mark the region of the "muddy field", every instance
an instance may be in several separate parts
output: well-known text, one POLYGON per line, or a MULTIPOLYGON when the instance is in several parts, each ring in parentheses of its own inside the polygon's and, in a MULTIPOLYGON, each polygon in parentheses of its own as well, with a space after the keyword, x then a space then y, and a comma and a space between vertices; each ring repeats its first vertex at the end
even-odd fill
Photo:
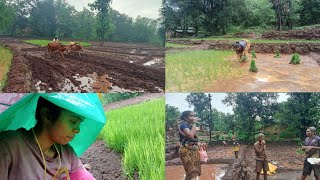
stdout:
POLYGON ((320 58, 320 57, 314 53, 307 55, 301 55, 301 63, 297 65, 289 64, 291 56, 292 55, 282 54, 280 58, 274 58, 274 54, 260 53, 256 53, 257 57, 255 60, 258 71, 257 73, 252 73, 248 71, 250 67, 250 61, 243 62, 238 62, 235 58, 230 60, 232 68, 240 68, 247 72, 243 77, 231 79, 229 78, 212 82, 211 84, 206 87, 205 91, 212 92, 230 91, 249 92, 312 92, 317 91, 320 87, 318 80, 320 77, 320 67, 318 63, 315 58, 320 58))
MULTIPOLYGON (((200 180, 204 180, 211 179, 211 180, 220 179, 227 180, 236 179, 234 175, 240 169, 232 169, 238 166, 242 160, 247 173, 251 175, 250 179, 255 179, 254 167, 255 167, 254 153, 253 146, 249 145, 242 145, 240 151, 240 155, 238 159, 235 158, 231 146, 225 146, 217 145, 219 146, 210 147, 208 150, 208 155, 209 159, 207 163, 202 164, 203 169, 203 173, 200 178, 200 180)), ((276 164, 277 168, 276 173, 268 176, 268 179, 277 180, 291 180, 300 179, 302 171, 304 156, 297 153, 296 151, 299 147, 293 144, 289 144, 285 143, 281 144, 267 144, 267 154, 269 162, 276 164)), ((172 159, 168 158, 166 162, 166 177, 169 179, 180 179, 182 180, 185 175, 180 159, 176 157, 172 159)), ((167 153, 173 153, 173 145, 167 145, 167 153)), ((309 180, 313 178, 308 177, 309 180)))
MULTIPOLYGON (((281 58, 274 58, 274 53, 256 53, 257 57, 255 59, 258 72, 254 73, 249 72, 251 57, 250 53, 248 60, 244 62, 239 62, 237 59, 236 54, 230 58, 226 58, 226 61, 229 61, 231 65, 231 69, 240 69, 244 72, 242 77, 236 78, 226 77, 222 79, 216 80, 206 85, 203 91, 206 92, 311 92, 318 91, 320 87, 318 80, 320 77, 320 52, 313 52, 304 55, 300 55, 301 59, 300 64, 296 65, 289 64, 292 54, 281 54, 281 58)), ((184 48, 170 48, 166 50, 167 53, 171 53, 196 50, 210 50, 209 45, 204 42, 200 44, 184 48)))
POLYGON ((8 76, 8 81, 2 92, 98 92, 163 92, 165 87, 164 64, 164 49, 141 44, 140 45, 120 43, 105 43, 103 47, 98 46, 97 43, 92 43, 92 47, 84 48, 80 58, 77 53, 73 54, 69 54, 65 53, 65 61, 60 55, 55 54, 49 60, 49 55, 46 47, 37 46, 21 42, 21 40, 9 38, 0 38, 1 43, 7 45, 14 53, 14 58, 8 76))

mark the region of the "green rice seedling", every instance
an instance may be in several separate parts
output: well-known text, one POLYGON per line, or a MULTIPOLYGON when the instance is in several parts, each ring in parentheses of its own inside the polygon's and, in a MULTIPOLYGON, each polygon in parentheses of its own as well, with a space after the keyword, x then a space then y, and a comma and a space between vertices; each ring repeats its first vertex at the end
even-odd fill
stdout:
POLYGON ((7 74, 9 71, 11 65, 11 61, 13 57, 13 56, 12 52, 8 49, 2 46, 0 46, 0 78, 0 92, 5 85, 7 78, 7 74))
POLYGON ((291 60, 289 64, 300 64, 301 59, 299 54, 298 53, 294 53, 291 57, 291 60))
POLYGON ((257 58, 256 55, 255 51, 253 50, 251 51, 252 57, 253 58, 257 58))
POLYGON ((233 72, 245 71, 246 70, 238 68, 233 68, 231 62, 227 60, 235 56, 234 51, 227 51, 205 50, 196 50, 194 51, 184 51, 176 53, 166 53, 166 69, 165 67, 166 75, 166 91, 171 92, 176 91, 183 92, 187 92, 199 90, 203 91, 203 89, 207 87, 213 81, 224 78, 234 78, 234 74, 241 74, 233 72), (180 84, 183 83, 183 85, 180 84))
POLYGON ((241 61, 245 61, 249 58, 245 55, 244 55, 241 57, 241 61))
POLYGON ((143 103, 129 106, 109 111, 107 113, 108 120, 100 135, 112 149, 123 154, 122 164, 125 173, 129 179, 133 179, 136 171, 139 175, 139 179, 143 180, 156 179, 164 179, 165 169, 165 154, 164 149, 165 145, 164 136, 164 113, 165 101, 163 97, 143 103))
POLYGON ((275 58, 280 58, 281 56, 279 51, 278 49, 275 53, 274 59, 275 58))
POLYGON ((251 60, 250 68, 249 71, 252 72, 258 72, 258 70, 256 66, 255 60, 251 60))

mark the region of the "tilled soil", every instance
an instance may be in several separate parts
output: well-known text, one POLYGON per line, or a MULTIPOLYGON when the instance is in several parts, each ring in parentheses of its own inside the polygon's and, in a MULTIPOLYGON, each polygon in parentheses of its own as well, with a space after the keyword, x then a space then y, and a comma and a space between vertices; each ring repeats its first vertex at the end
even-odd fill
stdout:
POLYGON ((72 54, 64 53, 65 59, 62 58, 58 53, 54 53, 50 60, 46 47, 42 47, 24 43, 19 40, 10 38, 2 38, 0 41, 12 49, 14 56, 10 70, 8 74, 7 83, 3 90, 5 92, 108 92, 163 92, 165 87, 164 64, 164 48, 153 48, 146 45, 135 45, 115 43, 107 43, 102 47, 96 46, 94 43, 92 47, 87 48, 82 52, 80 57, 78 53, 72 54), (110 88, 109 82, 112 84, 110 88))
POLYGON ((97 180, 119 180, 124 179, 121 163, 121 155, 115 152, 110 149, 105 145, 104 141, 98 140, 92 145, 86 151, 82 156, 81 158, 80 158, 83 164, 88 164, 92 167, 90 168, 92 169, 88 170, 97 180))

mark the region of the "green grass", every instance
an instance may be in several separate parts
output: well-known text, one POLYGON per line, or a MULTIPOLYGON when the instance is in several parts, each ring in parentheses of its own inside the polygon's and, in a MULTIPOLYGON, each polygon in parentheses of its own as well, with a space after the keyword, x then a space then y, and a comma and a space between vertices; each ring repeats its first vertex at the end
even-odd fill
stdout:
POLYGON ((232 68, 230 62, 226 59, 228 59, 236 54, 232 51, 227 51, 205 50, 198 50, 194 51, 185 51, 177 53, 167 53, 166 56, 166 91, 171 92, 196 92, 200 91, 203 92, 205 87, 209 85, 215 80, 219 80, 225 78, 236 77, 240 77, 244 75, 244 70, 232 68))
MULTIPOLYGON (((31 43, 31 44, 40 45, 47 46, 48 44, 49 43, 53 41, 51 40, 24 40, 24 42, 31 43)), ((80 42, 80 45, 81 43, 84 47, 91 46, 91 44, 87 42, 80 42)), ((59 42, 66 45, 70 43, 66 41, 65 41, 61 41, 59 42)), ((74 41, 74 42, 78 42, 79 43, 78 41, 74 41)))
POLYGON ((139 173, 139 179, 145 180, 154 179, 164 179, 165 167, 164 149, 165 145, 164 138, 164 113, 165 102, 164 98, 159 98, 154 100, 136 105, 129 106, 109 111, 107 113, 108 120, 100 135, 107 143, 111 148, 123 154, 123 158, 122 160, 124 171, 129 178, 132 179, 135 171, 139 173))
MULTIPOLYGON (((249 39, 251 43, 284 43, 303 42, 320 43, 320 40, 275 40, 257 39, 249 39)), ((181 39, 182 40, 186 40, 188 39, 196 41, 199 40, 204 40, 221 41, 223 40, 228 41, 238 41, 244 38, 233 38, 215 37, 208 37, 206 38, 176 38, 177 40, 181 39)))
POLYGON ((1 91, 5 84, 7 79, 7 74, 9 71, 11 65, 11 61, 13 57, 13 56, 12 52, 8 49, 0 45, 0 91, 1 91))
POLYGON ((171 43, 165 43, 165 47, 179 48, 181 48, 190 47, 190 45, 186 45, 171 43))

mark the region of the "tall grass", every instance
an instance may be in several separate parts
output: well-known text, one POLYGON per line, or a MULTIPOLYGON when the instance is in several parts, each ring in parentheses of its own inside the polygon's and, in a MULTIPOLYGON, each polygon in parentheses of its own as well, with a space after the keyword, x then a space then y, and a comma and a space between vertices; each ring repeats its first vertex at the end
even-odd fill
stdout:
POLYGON ((0 93, 5 84, 7 79, 7 74, 9 71, 11 65, 11 61, 13 57, 13 55, 10 50, 0 45, 0 93))
MULTIPOLYGON (((40 45, 47 46, 48 44, 49 43, 53 41, 51 40, 26 40, 23 42, 32 43, 30 44, 40 45)), ((74 41, 77 42, 86 47, 89 46, 91 46, 91 44, 87 42, 82 42, 74 41)), ((66 45, 70 43, 66 41, 65 41, 61 41, 59 42, 66 45)))
POLYGON ((106 125, 103 129, 100 136, 104 139, 111 148, 123 154, 123 159, 122 161, 125 173, 132 180, 134 176, 134 172, 138 172, 139 178, 143 180, 158 179, 164 179, 164 160, 165 162, 164 153, 165 155, 164 148, 165 147, 164 140, 164 110, 165 102, 163 97, 158 99, 143 103, 113 110, 106 112, 108 116, 108 121, 106 125))
POLYGON ((185 51, 177 53, 166 53, 166 91, 171 92, 197 92, 202 91, 203 93, 205 87, 209 85, 215 80, 234 77, 240 77, 244 75, 244 70, 240 68, 233 68, 228 60, 231 56, 235 56, 235 52, 231 51, 200 50, 195 51, 185 51))

